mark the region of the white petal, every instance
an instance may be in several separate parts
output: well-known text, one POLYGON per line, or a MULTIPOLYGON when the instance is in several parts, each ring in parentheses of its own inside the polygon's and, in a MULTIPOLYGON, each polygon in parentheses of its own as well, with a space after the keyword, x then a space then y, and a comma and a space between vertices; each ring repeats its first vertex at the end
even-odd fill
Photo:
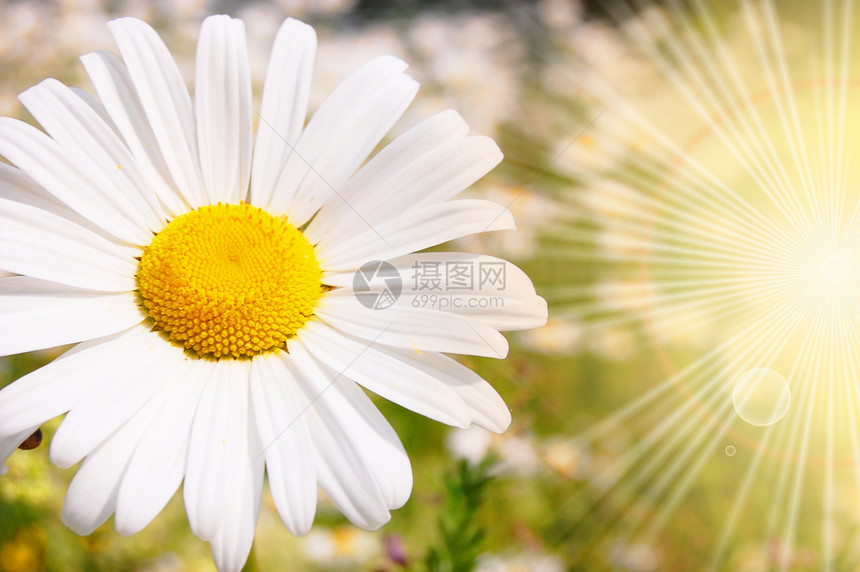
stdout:
MULTIPOLYGON (((124 215, 127 220, 152 232, 157 232, 162 228, 167 217, 139 170, 131 153, 112 126, 104 121, 98 113, 71 89, 52 79, 48 79, 18 95, 21 101, 51 137, 63 147, 65 153, 89 176, 90 185, 99 187, 107 202, 124 215)), ((151 237, 151 233, 143 233, 144 245, 151 237)))
POLYGON ((224 520, 234 486, 239 483, 240 473, 248 468, 241 464, 244 449, 247 445, 247 435, 249 428, 249 384, 250 366, 249 362, 233 360, 221 360, 210 365, 211 371, 197 409, 191 430, 184 488, 184 498, 190 526, 196 535, 205 540, 214 540, 224 520))
POLYGON ((82 290, 23 276, 0 277, 0 313, 5 317, 0 324, 0 355, 9 355, 72 343, 112 334, 129 328, 143 321, 145 317, 132 293, 115 294, 82 290))
POLYGON ((296 144, 280 175, 272 201, 268 206, 273 212, 286 213, 294 226, 301 226, 316 212, 323 203, 336 195, 335 191, 351 176, 409 105, 417 90, 417 82, 401 73, 406 67, 404 63, 392 57, 386 56, 374 60, 354 71, 325 100, 312 118, 296 144))
POLYGON ((43 187, 37 183, 20 169, 6 163, 0 162, 0 198, 6 199, 36 207, 43 210, 67 219, 94 232, 101 234, 106 237, 110 236, 101 229, 58 200, 43 187))
POLYGON ((311 460, 314 454, 305 420, 302 415, 309 402, 299 390, 296 380, 282 359, 274 354, 255 356, 252 363, 251 378, 251 392, 254 408, 254 414, 261 439, 272 497, 284 523, 293 535, 302 536, 310 530, 316 510, 317 488, 315 468, 311 460))
POLYGON ((221 528, 211 542, 211 549, 214 561, 219 572, 240 572, 246 562, 253 543, 262 492, 264 468, 264 461, 257 432, 252 422, 248 428, 246 445, 238 464, 239 468, 236 485, 229 491, 230 499, 225 499, 227 503, 221 528))
POLYGON ((170 374, 164 385, 174 388, 134 451, 119 488, 116 509, 115 525, 118 532, 124 535, 135 534, 144 528, 166 505, 178 488, 184 476, 191 426, 203 388, 208 369, 200 365, 204 360, 194 360, 182 355, 177 366, 170 374))
POLYGON ((390 518, 389 510, 403 505, 411 494, 412 474, 408 458, 395 432, 369 399, 356 384, 317 362, 308 353, 300 342, 290 345, 290 354, 281 356, 293 370, 302 390, 313 405, 304 415, 316 447, 317 472, 320 484, 340 510, 355 524, 367 529, 376 529, 390 518))
POLYGON ((304 125, 316 47, 316 35, 313 28, 297 20, 287 19, 282 25, 274 41, 265 82, 253 158, 251 185, 251 204, 270 204, 278 176, 297 141, 304 125))
MULTIPOLYGON (((423 154, 431 152, 440 146, 463 140, 467 135, 469 130, 468 126, 459 114, 451 109, 437 114, 419 123, 401 135, 381 150, 348 179, 338 191, 341 201, 330 201, 323 205, 319 212, 309 224, 305 233, 314 245, 324 239, 328 233, 335 230, 333 221, 341 218, 359 215, 363 217, 368 215, 367 203, 376 203, 377 191, 371 184, 375 181, 387 181, 423 154), (370 201, 366 194, 375 195, 370 201)), ((351 220, 354 228, 362 228, 351 220)))
POLYGON ((469 409, 474 422, 491 431, 502 433, 511 423, 511 413, 504 401, 490 384, 473 371, 447 356, 441 354, 428 352, 420 353, 411 352, 404 356, 413 366, 445 384, 461 398, 469 409))
POLYGON ((139 255, 140 249, 119 246, 88 230, 53 214, 21 203, 0 199, 0 268, 15 273, 78 287, 101 291, 129 292, 135 289, 134 275, 136 271, 134 256, 139 255))
POLYGON ((476 321, 470 321, 457 315, 433 310, 411 308, 396 305, 385 309, 368 309, 350 295, 328 295, 320 299, 314 313, 330 325, 353 336, 385 345, 417 351, 443 352, 503 358, 507 355, 508 345, 504 337, 491 327, 476 321))
POLYGON ((152 192, 161 199, 167 211, 176 216, 189 210, 188 205, 173 187, 172 178, 159 147, 154 133, 126 68, 119 58, 109 52, 93 52, 80 58, 107 112, 135 158, 142 175, 146 180, 152 192))
POLYGON ((62 522, 78 534, 88 535, 101 525, 115 510, 120 482, 130 458, 136 446, 165 402, 172 388, 166 387, 135 415, 99 446, 83 463, 69 486, 62 512, 62 522))
MULTIPOLYGON (((547 303, 542 297, 532 294, 511 291, 504 296, 494 296, 484 292, 470 293, 461 293, 456 307, 448 306, 442 311, 448 311, 485 324, 499 331, 515 331, 540 327, 546 323, 548 315, 547 303)), ((424 294, 411 293, 402 297, 402 302, 407 304, 424 294)))
POLYGON ((183 357, 182 350, 165 341, 159 333, 150 333, 140 339, 132 351, 125 351, 121 362, 110 365, 106 364, 90 374, 98 380, 89 393, 71 408, 52 439, 50 454, 52 462, 63 469, 77 463, 94 449, 138 411, 163 387, 171 371, 183 357))
POLYGON ((148 244, 152 236, 141 217, 128 202, 122 193, 112 189, 109 177, 104 173, 87 165, 77 154, 68 150, 39 130, 18 120, 0 117, 0 154, 21 169, 30 177, 48 190, 52 195, 90 221, 119 239, 132 244, 148 244))
POLYGON ((331 245, 325 244, 318 245, 317 254, 321 267, 327 271, 354 271, 367 262, 397 257, 471 234, 516 228, 512 216, 506 208, 494 202, 477 199, 465 199, 433 204, 408 211, 402 215, 382 223, 370 229, 353 229, 355 233, 347 239, 331 245))
POLYGON ((40 425, 46 421, 71 409, 101 380, 103 373, 112 374, 123 369, 130 355, 137 351, 147 333, 147 329, 137 326, 125 332, 79 344, 52 362, 31 373, 24 376, 0 390, 0 439, 28 428, 40 425))
POLYGON ((497 145, 488 137, 457 137, 456 121, 444 121, 446 113, 440 119, 432 118, 414 128, 421 130, 417 136, 410 131, 401 136, 373 158, 337 192, 343 200, 327 202, 309 226, 307 234, 313 243, 334 244, 348 238, 350 232, 375 226, 412 209, 450 199, 482 177, 501 161, 502 155, 497 145), (444 130, 439 127, 449 123, 454 123, 444 130))
POLYGON ((210 203, 222 202, 235 204, 247 198, 251 164, 252 122, 251 83, 243 21, 225 16, 210 16, 203 22, 198 42, 195 81, 195 108, 201 172, 210 203))
POLYGON ((176 186, 189 205, 196 207, 205 203, 199 170, 198 149, 194 116, 191 101, 181 75, 167 48, 152 28, 142 21, 132 18, 121 18, 110 22, 108 26, 115 39, 155 137, 176 186))
MULTIPOLYGON (((434 309, 453 313, 482 322, 500 331, 529 329, 543 325, 547 318, 547 306, 545 300, 536 294, 532 282, 522 270, 505 260, 481 254, 444 252, 414 253, 387 261, 400 275, 402 290, 396 302, 397 306, 434 309)), ((346 296, 354 287, 355 273, 327 273, 323 280, 325 284, 342 288, 333 294, 346 296)), ((362 286, 367 285, 374 294, 385 291, 387 274, 377 273, 369 278, 363 274, 362 286)))
POLYGON ((394 350, 377 348, 373 344, 359 341, 340 333, 326 325, 318 322, 309 322, 298 334, 299 340, 316 358, 337 372, 379 395, 417 413, 447 424, 463 428, 468 427, 472 420, 469 410, 456 393, 433 377, 414 367, 394 350))
POLYGON ((115 135, 121 138, 121 134, 105 108, 93 95, 79 87, 71 86, 68 89, 85 103, 113 133, 115 135))
MULTIPOLYGON (((386 260, 400 274, 403 292, 421 292, 426 286, 419 281, 422 276, 421 271, 425 264, 437 264, 442 282, 439 287, 443 290, 447 288, 446 277, 446 266, 456 264, 473 266, 474 287, 491 289, 495 292, 505 292, 512 290, 534 293, 535 289, 531 280, 521 269, 506 260, 482 254, 459 252, 424 252, 410 254, 386 260), (491 276, 486 273, 482 276, 480 271, 482 264, 504 265, 500 275, 491 276), (501 282, 494 282, 492 278, 502 278, 501 282)), ((342 288, 353 288, 355 277, 355 272, 337 272, 326 274, 323 279, 325 284, 342 288)), ((372 288, 382 284, 387 276, 376 274, 367 282, 372 288)))

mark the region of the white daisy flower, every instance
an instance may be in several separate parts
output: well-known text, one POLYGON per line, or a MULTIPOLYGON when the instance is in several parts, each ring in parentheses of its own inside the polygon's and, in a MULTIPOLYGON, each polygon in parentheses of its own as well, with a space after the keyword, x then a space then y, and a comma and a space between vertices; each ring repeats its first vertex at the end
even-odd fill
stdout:
POLYGON ((471 136, 461 116, 448 110, 422 122, 367 159, 413 98, 418 88, 398 59, 382 56, 357 69, 338 86, 304 125, 316 40, 312 27, 291 19, 284 23, 275 40, 256 131, 243 23, 222 15, 206 19, 199 37, 193 102, 171 55, 154 30, 138 19, 118 19, 109 25, 123 59, 99 51, 81 58, 101 101, 49 78, 19 97, 48 134, 14 119, 0 118, 0 152, 13 166, 0 162, 0 268, 17 275, 0 278, 0 355, 78 343, 58 359, 0 390, 0 465, 44 421, 68 412, 51 442, 50 459, 61 468, 83 462, 68 490, 62 520, 77 533, 89 534, 113 514, 120 534, 139 532, 159 513, 181 484, 192 532, 210 543, 219 570, 240 570, 253 541, 265 468, 275 504, 288 530, 297 535, 308 533, 315 515, 318 484, 352 523, 367 529, 380 528, 411 494, 411 467, 400 440, 360 387, 429 417, 463 428, 474 422, 499 433, 510 424, 510 411, 487 382, 443 353, 504 357, 508 345, 499 331, 536 327, 546 320, 546 305, 523 272, 506 262, 486 256, 457 253, 410 254, 468 234, 514 227, 507 209, 485 200, 449 200, 501 161, 499 148, 487 137, 471 136), (506 280, 495 292, 505 304, 477 305, 483 283, 457 291, 463 304, 420 304, 421 283, 383 272, 356 274, 356 270, 380 259, 399 274, 429 263, 486 266, 506 280), (368 297, 380 283, 393 302, 367 308, 368 297))

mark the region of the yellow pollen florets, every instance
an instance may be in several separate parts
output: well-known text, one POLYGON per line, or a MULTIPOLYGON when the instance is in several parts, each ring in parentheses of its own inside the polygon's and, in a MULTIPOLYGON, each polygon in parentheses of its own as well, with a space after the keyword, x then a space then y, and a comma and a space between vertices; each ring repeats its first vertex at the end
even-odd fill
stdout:
POLYGON ((174 219, 156 235, 141 257, 137 275, 139 291, 149 315, 171 340, 202 356, 249 357, 268 350, 285 347, 287 339, 294 335, 309 318, 322 291, 321 272, 312 246, 300 231, 286 221, 248 204, 220 204, 199 208, 174 219))

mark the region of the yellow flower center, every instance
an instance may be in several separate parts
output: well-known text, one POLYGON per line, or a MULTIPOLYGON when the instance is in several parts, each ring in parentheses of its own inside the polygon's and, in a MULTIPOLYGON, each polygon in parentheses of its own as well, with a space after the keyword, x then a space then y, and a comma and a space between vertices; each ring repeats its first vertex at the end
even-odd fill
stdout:
POLYGON ((250 357, 268 350, 286 347, 286 343, 308 320, 322 291, 321 272, 312 246, 300 231, 286 221, 248 204, 220 204, 201 207, 172 220, 156 235, 141 257, 137 275, 139 291, 150 316, 172 341, 202 356, 250 357))

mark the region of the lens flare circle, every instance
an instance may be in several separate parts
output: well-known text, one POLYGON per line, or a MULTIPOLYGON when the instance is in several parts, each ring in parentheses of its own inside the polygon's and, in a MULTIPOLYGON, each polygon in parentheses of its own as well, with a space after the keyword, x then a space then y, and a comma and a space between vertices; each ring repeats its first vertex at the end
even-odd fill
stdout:
POLYGON ((788 411, 791 400, 791 393, 788 383, 782 375, 770 368, 755 368, 748 371, 738 378, 733 387, 732 394, 732 401, 736 414, 748 424, 762 427, 772 425, 782 419, 788 411))

